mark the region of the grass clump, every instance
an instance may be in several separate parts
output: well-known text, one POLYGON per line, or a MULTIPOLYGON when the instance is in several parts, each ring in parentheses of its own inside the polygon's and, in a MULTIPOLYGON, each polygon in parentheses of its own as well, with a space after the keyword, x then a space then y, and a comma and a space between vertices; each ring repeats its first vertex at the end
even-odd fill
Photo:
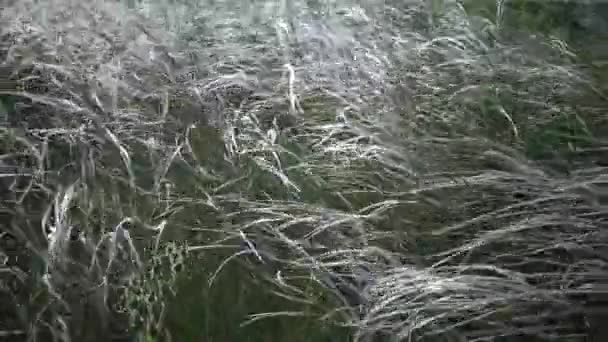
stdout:
POLYGON ((606 222, 606 98, 592 54, 558 33, 572 24, 559 19, 572 5, 536 5, 529 1, 492 2, 474 1, 346 1, 151 1, 129 2, 49 0, 9 2, 0 14, 0 79, 4 125, 0 129, 1 289, 7 304, 0 326, 3 335, 34 341, 401 341, 582 340, 603 337, 606 222))

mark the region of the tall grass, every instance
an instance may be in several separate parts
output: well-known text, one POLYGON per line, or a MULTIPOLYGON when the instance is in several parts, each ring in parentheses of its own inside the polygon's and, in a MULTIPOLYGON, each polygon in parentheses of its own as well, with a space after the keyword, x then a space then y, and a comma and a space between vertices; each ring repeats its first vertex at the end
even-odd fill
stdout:
MULTIPOLYGON (((0 92, 6 124, 0 127, 2 204, 3 306, 1 336, 34 341, 385 341, 597 340, 602 336, 606 291, 607 122, 601 51, 570 44, 571 34, 563 34, 555 15, 540 9, 533 20, 526 1, 276 1, 120 1, 23 0, 7 2, 0 14, 0 92)), ((588 39, 602 42, 602 31, 588 39)))

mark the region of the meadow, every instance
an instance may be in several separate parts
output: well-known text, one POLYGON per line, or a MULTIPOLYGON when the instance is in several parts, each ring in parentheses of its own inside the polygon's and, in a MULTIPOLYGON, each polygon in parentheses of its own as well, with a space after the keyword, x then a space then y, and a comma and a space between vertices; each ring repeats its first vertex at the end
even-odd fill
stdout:
POLYGON ((265 342, 357 342, 606 341, 608 333, 608 223, 608 4, 581 1, 499 0, 85 0, 3 0, 0 15, 0 341, 265 342))

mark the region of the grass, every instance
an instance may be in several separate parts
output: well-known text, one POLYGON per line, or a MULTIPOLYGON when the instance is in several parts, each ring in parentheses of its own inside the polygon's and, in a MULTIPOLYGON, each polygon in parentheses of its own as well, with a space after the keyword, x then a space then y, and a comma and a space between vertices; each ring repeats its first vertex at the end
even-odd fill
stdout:
MULTIPOLYGON (((302 310, 302 305, 295 305, 271 292, 272 287, 265 286, 263 281, 256 283, 252 276, 247 276, 250 270, 240 267, 228 267, 220 276, 211 288, 205 286, 205 282, 200 282, 210 276, 195 274, 179 283, 180 293, 171 303, 167 316, 167 326, 174 340, 193 341, 257 341, 280 340, 289 337, 296 341, 347 341, 351 338, 349 329, 335 326, 331 323, 318 320, 319 313, 312 308, 302 310), (287 315, 263 320, 244 326, 242 322, 247 322, 253 315, 265 312, 292 312, 295 317, 287 315), (198 306, 189 305, 194 301, 204 304, 198 306), (215 309, 219 307, 226 308, 220 311, 215 309)), ((320 303, 330 300, 318 298, 323 294, 323 289, 314 289, 315 284, 311 284, 307 297, 320 303)))
POLYGON ((510 0, 504 7, 492 1, 387 2, 382 9, 372 1, 356 5, 348 1, 312 5, 300 0, 283 7, 266 2, 211 1, 196 5, 187 1, 127 3, 26 0, 9 4, 0 16, 2 70, 10 70, 0 91, 5 125, 0 128, 0 171, 2 230, 0 248, 7 258, 1 269, 2 293, 14 303, 16 320, 0 319, 0 331, 30 341, 128 341, 383 341, 582 340, 601 337, 591 303, 601 303, 605 232, 605 96, 601 88, 604 70, 592 65, 595 55, 574 41, 582 29, 566 19, 573 5, 510 0))

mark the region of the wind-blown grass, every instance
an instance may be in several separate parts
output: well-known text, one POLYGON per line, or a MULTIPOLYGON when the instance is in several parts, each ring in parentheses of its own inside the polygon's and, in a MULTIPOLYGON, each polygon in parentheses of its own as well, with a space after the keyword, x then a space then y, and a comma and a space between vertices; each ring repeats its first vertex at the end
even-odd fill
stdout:
POLYGON ((12 305, 2 332, 36 341, 127 340, 136 336, 146 341, 254 341, 441 340, 474 341, 519 338, 583 340, 597 335, 606 283, 606 118, 606 96, 583 51, 545 30, 521 30, 508 23, 502 2, 485 9, 453 1, 217 1, 129 2, 52 0, 8 2, 0 15, 1 101, 12 104, 0 129, 2 205, 3 294, 12 305))

